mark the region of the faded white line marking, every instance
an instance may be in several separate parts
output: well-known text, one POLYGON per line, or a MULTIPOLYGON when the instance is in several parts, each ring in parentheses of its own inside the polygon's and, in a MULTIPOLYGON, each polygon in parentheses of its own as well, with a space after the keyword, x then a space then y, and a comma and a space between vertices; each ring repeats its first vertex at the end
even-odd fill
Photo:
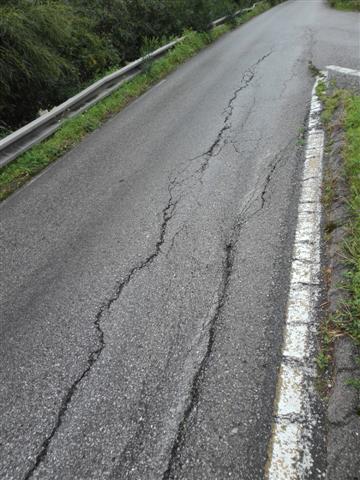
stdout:
POLYGON ((343 67, 331 65, 326 67, 327 70, 333 70, 341 73, 347 75, 351 75, 355 76, 360 77, 360 71, 343 67))
POLYGON ((312 447, 313 432, 318 420, 312 408, 311 401, 314 387, 313 383, 316 372, 313 359, 314 346, 313 332, 316 315, 316 304, 320 289, 320 246, 322 161, 324 145, 324 132, 320 123, 321 104, 316 94, 316 88, 320 80, 318 77, 313 90, 308 127, 308 136, 303 175, 293 256, 282 362, 279 374, 273 433, 270 447, 266 474, 267 480, 305 480, 311 477, 313 468, 312 447))

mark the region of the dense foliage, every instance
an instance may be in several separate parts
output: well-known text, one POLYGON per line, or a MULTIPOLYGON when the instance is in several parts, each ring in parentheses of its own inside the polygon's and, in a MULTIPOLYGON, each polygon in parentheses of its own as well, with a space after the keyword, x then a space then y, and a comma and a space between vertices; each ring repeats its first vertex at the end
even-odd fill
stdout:
POLYGON ((81 88, 85 84, 107 70, 118 66, 139 56, 144 45, 151 45, 154 40, 179 34, 186 28, 197 30, 205 30, 212 19, 235 10, 252 4, 254 0, 1 0, 0 9, 0 130, 13 129, 35 118, 40 109, 47 109, 63 101, 81 88))
POLYGON ((68 90, 76 89, 80 84, 90 78, 98 71, 104 68, 111 60, 111 55, 104 41, 93 33, 91 22, 86 18, 76 14, 71 7, 59 2, 31 2, 26 0, 13 2, 1 7, 0 12, 0 118, 3 125, 13 127, 34 117, 39 109, 53 105, 66 96, 68 90))
POLYGON ((333 7, 343 10, 347 10, 360 11, 360 0, 329 0, 330 5, 333 7))

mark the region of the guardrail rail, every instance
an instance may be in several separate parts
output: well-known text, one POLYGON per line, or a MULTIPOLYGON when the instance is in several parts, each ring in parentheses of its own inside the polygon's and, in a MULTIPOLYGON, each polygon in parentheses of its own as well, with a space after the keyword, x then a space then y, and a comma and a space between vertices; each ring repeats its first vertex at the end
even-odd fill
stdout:
MULTIPOLYGON (((2 139, 0 142, 0 168, 8 164, 36 144, 47 138, 59 128, 64 120, 72 117, 80 113, 107 96, 117 89, 124 83, 141 73, 143 64, 150 59, 159 58, 165 54, 177 44, 185 38, 184 36, 174 40, 143 57, 132 62, 120 69, 104 77, 69 99, 60 105, 2 139)), ((257 2, 252 7, 239 10, 230 15, 219 18, 211 23, 209 27, 214 28, 243 13, 253 10, 259 2, 257 2)))

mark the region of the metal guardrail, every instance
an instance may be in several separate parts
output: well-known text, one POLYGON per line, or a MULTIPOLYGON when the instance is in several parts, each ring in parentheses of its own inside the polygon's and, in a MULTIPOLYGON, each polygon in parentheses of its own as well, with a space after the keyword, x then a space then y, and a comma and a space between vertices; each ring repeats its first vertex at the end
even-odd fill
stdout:
POLYGON ((247 8, 238 10, 235 12, 233 14, 222 17, 210 23, 211 27, 215 27, 220 25, 224 23, 230 19, 240 15, 240 14, 248 12, 252 10, 256 7, 258 3, 262 3, 261 2, 257 2, 253 4, 252 7, 247 8))
MULTIPOLYGON (((3 167, 36 144, 48 137, 60 127, 64 119, 70 118, 80 113, 112 93, 115 90, 135 76, 141 73, 141 68, 148 60, 157 58, 162 56, 177 44, 182 41, 185 37, 180 37, 143 57, 136 60, 115 72, 108 75, 96 82, 68 100, 21 128, 0 140, 0 168, 3 167)), ((257 2, 250 8, 239 10, 233 14, 218 19, 211 23, 210 27, 214 28, 224 23, 230 19, 248 11, 253 10, 259 2, 257 2)))

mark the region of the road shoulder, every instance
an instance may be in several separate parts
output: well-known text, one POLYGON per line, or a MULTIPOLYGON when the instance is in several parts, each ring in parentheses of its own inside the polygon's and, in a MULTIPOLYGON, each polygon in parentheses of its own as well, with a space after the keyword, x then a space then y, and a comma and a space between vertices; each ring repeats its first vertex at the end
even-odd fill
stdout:
POLYGON ((322 379, 323 394, 327 401, 327 476, 328 480, 359 479, 360 463, 360 372, 359 317, 359 302, 357 280, 359 273, 359 213, 356 209, 359 203, 358 179, 360 170, 360 156, 355 163, 352 159, 359 145, 353 135, 360 125, 360 111, 355 105, 360 105, 359 98, 348 91, 330 89, 328 93, 323 92, 322 97, 324 104, 323 120, 326 126, 326 146, 324 160, 325 173, 323 186, 325 259, 325 265, 327 276, 327 297, 326 310, 322 327, 322 349, 317 360, 322 379), (352 109, 352 119, 348 118, 352 109))

